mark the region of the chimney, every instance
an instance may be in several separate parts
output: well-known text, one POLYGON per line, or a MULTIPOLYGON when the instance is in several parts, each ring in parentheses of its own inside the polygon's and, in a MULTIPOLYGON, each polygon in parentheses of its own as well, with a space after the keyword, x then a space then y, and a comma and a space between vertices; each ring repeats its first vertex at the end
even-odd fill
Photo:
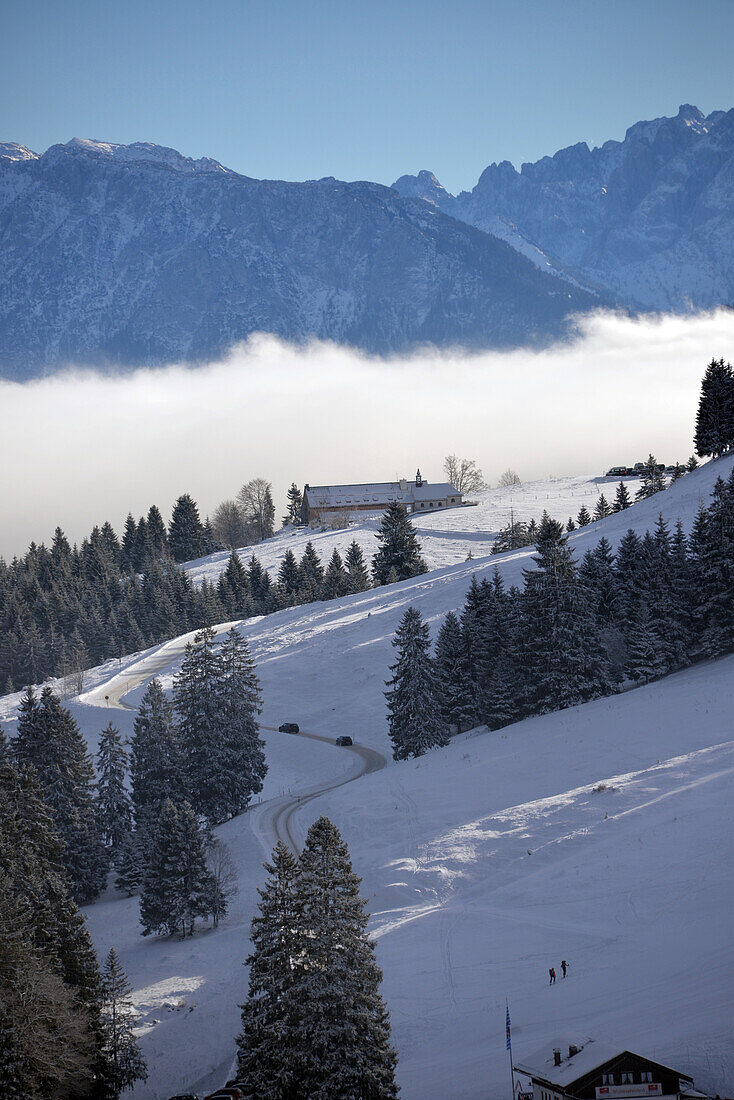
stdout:
POLYGON ((568 1055, 569 1059, 573 1058, 579 1051, 579 1048, 574 1044, 570 1044, 568 1050, 568 1055))
POLYGON ((557 1067, 561 1065, 561 1052, 559 1048, 554 1048, 553 1052, 554 1056, 554 1066, 557 1067))

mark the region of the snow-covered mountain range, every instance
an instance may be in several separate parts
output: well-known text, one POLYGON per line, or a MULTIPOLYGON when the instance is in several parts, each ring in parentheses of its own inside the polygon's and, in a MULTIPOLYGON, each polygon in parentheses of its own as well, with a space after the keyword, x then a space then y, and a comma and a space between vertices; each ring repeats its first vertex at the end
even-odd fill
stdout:
POLYGON ((639 122, 629 128, 622 142, 611 140, 592 150, 583 141, 533 163, 523 164, 519 172, 507 161, 488 165, 473 190, 452 196, 429 171, 399 178, 393 185, 402 195, 425 200, 446 213, 502 238, 543 268, 576 280, 583 286, 601 288, 632 309, 674 311, 734 304, 734 110, 713 112, 706 118, 696 106, 682 105, 676 117, 639 122))
POLYGON ((29 377, 68 362, 127 364, 209 359, 258 330, 292 340, 329 339, 383 354, 425 343, 477 347, 539 342, 565 333, 569 314, 598 304, 599 298, 546 275, 497 238, 378 184, 327 179, 302 183, 253 180, 209 160, 191 160, 172 150, 141 143, 127 146, 76 139, 38 156, 20 145, 0 145, 0 371, 9 377, 29 377))
POLYGON ((38 155, 20 144, 0 143, 0 375, 23 379, 71 363, 126 365, 207 360, 259 330, 299 342, 318 337, 380 353, 402 352, 420 346, 506 347, 547 342, 570 332, 570 316, 599 306, 680 311, 734 304, 734 110, 703 115, 696 107, 682 106, 677 116, 634 124, 623 139, 590 149, 584 142, 516 170, 508 161, 488 166, 473 191, 451 196, 429 171, 402 177, 390 188, 367 182, 346 183, 330 178, 299 183, 249 179, 208 158, 196 160, 145 142, 125 146, 78 138, 38 155))

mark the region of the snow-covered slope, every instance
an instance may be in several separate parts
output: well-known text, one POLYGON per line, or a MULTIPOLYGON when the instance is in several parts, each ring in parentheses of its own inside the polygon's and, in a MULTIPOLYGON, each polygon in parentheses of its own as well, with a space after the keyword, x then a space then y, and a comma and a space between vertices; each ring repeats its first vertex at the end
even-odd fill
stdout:
MULTIPOLYGON (((603 493, 611 504, 619 479, 590 475, 577 475, 526 483, 506 488, 497 488, 469 494, 470 505, 458 509, 413 515, 412 520, 420 541, 423 555, 430 570, 466 561, 469 555, 478 558, 491 554, 493 543, 499 530, 507 526, 513 517, 515 522, 539 521, 544 510, 565 524, 570 516, 575 519, 583 504, 592 514, 599 495, 603 493)), ((285 552, 290 549, 299 560, 309 540, 325 565, 336 548, 343 557, 352 541, 357 541, 362 548, 367 563, 375 552, 379 517, 355 521, 342 530, 313 530, 309 528, 285 528, 263 543, 237 551, 244 564, 254 554, 275 580, 285 552)), ((214 582, 227 565, 230 552, 221 552, 184 564, 196 584, 204 578, 214 582)), ((639 479, 624 479, 632 499, 640 485, 639 479)))
MULTIPOLYGON (((510 998, 515 1056, 520 1059, 563 1031, 619 1040, 693 1074, 701 1087, 725 1094, 734 1088, 734 1037, 731 990, 734 972, 730 914, 734 908, 732 811, 734 659, 726 658, 617 697, 518 724, 496 733, 476 731, 417 761, 393 765, 310 802, 294 819, 301 836, 315 816, 327 812, 343 832, 364 882, 400 1060, 399 1074, 405 1100, 475 1100, 505 1095, 504 997, 510 998), (548 990, 546 969, 565 958, 571 963, 569 978, 548 990)), ((227 1077, 247 977, 242 969, 263 855, 270 843, 265 805, 221 827, 239 868, 241 894, 221 928, 182 942, 141 940, 135 899, 107 898, 88 908, 87 919, 101 952, 115 943, 134 986, 151 1080, 135 1091, 136 1100, 150 1100, 190 1089, 201 1092, 227 1077)), ((291 719, 327 737, 346 732, 384 753, 388 745, 382 692, 392 657, 391 637, 406 605, 416 605, 435 627, 446 610, 460 607, 473 572, 486 576, 497 563, 507 583, 518 583, 533 554, 525 551, 446 566, 417 579, 328 603, 290 609, 241 625, 252 646, 264 688, 266 727, 291 719)), ((729 477, 734 461, 731 455, 691 473, 666 492, 572 535, 578 557, 604 533, 614 546, 630 525, 642 533, 660 513, 689 527, 718 475, 729 477)), ((270 796, 343 777, 347 758, 336 748, 269 732, 270 796)), ((111 715, 105 708, 73 704, 92 746, 111 715)), ((129 732, 134 712, 115 709, 113 718, 129 732)), ((169 682, 180 658, 180 646, 163 678, 169 682)), ((151 654, 150 674, 160 669, 160 649, 151 654)), ((17 700, 5 700, 5 718, 17 700)))
POLYGON ((473 190, 452 197, 429 171, 402 177, 393 185, 400 193, 423 198, 436 208, 503 238, 542 268, 578 280, 583 287, 602 287, 629 306, 642 309, 684 311, 730 304, 734 299, 734 263, 731 246, 734 233, 734 110, 713 112, 707 118, 696 107, 685 104, 675 117, 639 122, 629 128, 623 141, 609 141, 591 150, 583 141, 532 164, 523 164, 519 173, 508 161, 488 165, 473 190))
POLYGON ((569 315, 609 302, 541 272, 502 241, 378 184, 327 179, 298 183, 250 179, 207 159, 192 160, 172 150, 145 143, 122 145, 75 138, 38 156, 16 145, 0 146, 0 373, 21 379, 67 363, 102 365, 211 360, 254 332, 268 332, 300 343, 317 336, 384 354, 425 344, 502 347, 546 341, 566 332, 569 315))

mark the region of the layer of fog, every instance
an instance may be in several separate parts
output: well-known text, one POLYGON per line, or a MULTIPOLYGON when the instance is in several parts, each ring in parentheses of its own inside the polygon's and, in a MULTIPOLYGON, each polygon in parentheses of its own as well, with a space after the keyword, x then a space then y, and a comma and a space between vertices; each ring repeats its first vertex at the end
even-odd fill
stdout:
POLYGON ((372 481, 414 476, 417 466, 428 480, 443 480, 442 459, 450 452, 476 459, 491 483, 510 465, 526 480, 573 473, 602 473, 608 466, 641 460, 651 451, 667 463, 689 457, 701 377, 711 356, 734 357, 734 313, 723 310, 704 315, 633 320, 603 313, 583 319, 580 339, 542 351, 470 354, 430 352, 387 362, 369 359, 351 350, 319 343, 299 350, 270 337, 255 337, 222 361, 194 369, 179 366, 113 376, 74 371, 26 384, 0 383, 0 555, 20 553, 31 540, 48 542, 57 523, 73 541, 108 518, 119 531, 129 510, 137 517, 157 502, 166 518, 177 495, 191 492, 205 515, 253 475, 273 481, 280 516, 288 484, 372 481))

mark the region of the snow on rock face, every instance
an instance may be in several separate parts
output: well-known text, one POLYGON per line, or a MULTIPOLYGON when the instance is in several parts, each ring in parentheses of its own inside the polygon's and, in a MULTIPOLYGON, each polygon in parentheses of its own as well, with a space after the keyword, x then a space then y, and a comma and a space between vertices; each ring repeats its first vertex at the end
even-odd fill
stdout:
POLYGON ((569 332, 571 316, 600 304, 599 298, 541 271, 504 242, 378 184, 327 179, 302 183, 250 180, 210 160, 191 160, 173 150, 142 143, 127 146, 76 138, 34 159, 0 157, 0 216, 3 222, 3 248, 0 254, 0 373, 17 378, 32 376, 66 363, 135 365, 212 359, 257 331, 300 342, 316 336, 383 354, 425 344, 500 347, 543 343, 569 332))
MULTIPOLYGON (((451 196, 435 181, 428 196, 441 210, 485 230, 495 233, 498 220, 514 229, 502 237, 528 256, 533 248, 547 258, 553 270, 576 277, 580 285, 602 287, 632 308, 676 311, 730 304, 734 299, 734 266, 731 243, 734 238, 734 110, 714 112, 707 117, 691 105, 682 105, 676 117, 639 122, 629 128, 622 142, 610 141, 593 150, 582 142, 516 170, 507 162, 488 166, 473 191, 451 196)), ((403 194, 421 192, 420 177, 403 176, 394 186, 403 194)))

